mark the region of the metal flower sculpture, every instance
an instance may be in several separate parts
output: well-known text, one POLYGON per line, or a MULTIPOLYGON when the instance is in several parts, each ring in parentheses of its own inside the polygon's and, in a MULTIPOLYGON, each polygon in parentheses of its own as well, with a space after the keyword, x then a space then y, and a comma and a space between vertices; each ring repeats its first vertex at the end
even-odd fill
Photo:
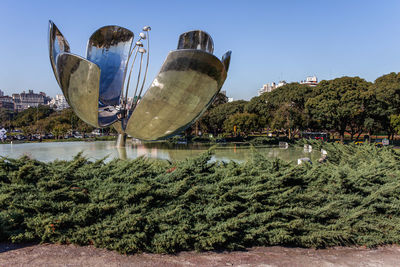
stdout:
POLYGON ((231 50, 224 54, 222 61, 213 55, 213 42, 209 34, 203 31, 192 31, 184 33, 180 36, 177 49, 169 53, 158 74, 145 94, 141 97, 146 78, 149 61, 149 25, 143 28, 144 33, 139 33, 139 40, 134 43, 134 35, 130 30, 117 26, 105 26, 93 33, 88 42, 86 58, 71 54, 69 44, 54 23, 49 21, 49 51, 51 64, 57 81, 66 99, 78 117, 87 123, 95 127, 104 127, 113 125, 121 135, 127 134, 142 140, 153 140, 164 139, 180 132, 191 125, 206 110, 221 88, 227 76, 230 60, 231 50), (136 85, 133 97, 128 99, 128 93, 133 67, 139 54, 136 85), (143 41, 147 41, 147 51, 143 46, 143 41), (129 62, 131 66, 128 77, 125 83, 128 72, 129 62), (144 76, 141 75, 144 68, 144 76))

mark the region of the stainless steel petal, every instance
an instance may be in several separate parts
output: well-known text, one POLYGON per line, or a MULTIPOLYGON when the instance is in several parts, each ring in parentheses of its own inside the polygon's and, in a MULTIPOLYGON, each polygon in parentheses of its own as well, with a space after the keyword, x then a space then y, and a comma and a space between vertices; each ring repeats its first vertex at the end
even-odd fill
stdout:
POLYGON ((166 138, 180 132, 187 127, 205 111, 221 88, 226 78, 226 73, 225 68, 221 61, 213 55, 199 50, 177 50, 169 53, 160 71, 151 86, 141 100, 129 119, 126 129, 126 133, 136 138, 144 140, 154 140, 166 138))
POLYGON ((100 70, 96 64, 89 61, 84 58, 68 53, 60 53, 57 58, 57 70, 60 80, 60 84, 65 96, 69 98, 70 105, 78 117, 92 126, 99 127, 98 118, 99 111, 98 110, 99 92, 100 70))
POLYGON ((118 110, 113 106, 107 106, 105 107, 100 107, 98 110, 99 114, 98 115, 98 123, 100 127, 104 127, 108 126, 112 124, 118 120, 117 116, 118 114, 118 110))
MULTIPOLYGON (((50 20, 49 23, 48 42, 49 40, 49 55, 51 64, 55 77, 57 81, 61 88, 61 86, 59 76, 58 76, 56 68, 56 61, 58 54, 65 52, 70 52, 70 47, 66 39, 65 38, 54 23, 50 20)), ((64 94, 67 100, 68 102, 69 100, 65 94, 64 94)))
POLYGON ((212 54, 214 50, 214 46, 213 41, 210 35, 203 31, 197 30, 195 31, 191 31, 181 34, 179 38, 178 45, 177 49, 193 49, 202 50, 208 52, 212 54))
POLYGON ((223 64, 225 68, 225 69, 227 73, 229 68, 231 57, 232 51, 227 51, 223 56, 221 61, 222 61, 223 64))
POLYGON ((120 101, 121 90, 124 84, 126 65, 133 39, 134 35, 130 30, 117 26, 105 26, 93 33, 89 40, 87 48, 87 59, 92 62, 96 63, 101 69, 99 98, 101 106, 118 105, 120 101))

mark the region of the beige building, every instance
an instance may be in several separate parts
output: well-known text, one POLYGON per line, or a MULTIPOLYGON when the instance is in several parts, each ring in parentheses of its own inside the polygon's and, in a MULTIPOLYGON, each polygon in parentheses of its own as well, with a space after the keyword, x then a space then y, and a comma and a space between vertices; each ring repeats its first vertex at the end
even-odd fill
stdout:
POLYGON ((36 107, 40 105, 45 105, 49 103, 50 99, 44 92, 40 92, 39 94, 34 93, 33 90, 29 90, 27 94, 24 90, 21 94, 13 94, 12 97, 14 104, 14 111, 19 111, 24 110, 30 107, 36 107))
POLYGON ((1 96, 0 97, 0 108, 3 108, 7 110, 12 111, 14 110, 14 105, 12 97, 8 96, 3 96, 5 95, 1 96))

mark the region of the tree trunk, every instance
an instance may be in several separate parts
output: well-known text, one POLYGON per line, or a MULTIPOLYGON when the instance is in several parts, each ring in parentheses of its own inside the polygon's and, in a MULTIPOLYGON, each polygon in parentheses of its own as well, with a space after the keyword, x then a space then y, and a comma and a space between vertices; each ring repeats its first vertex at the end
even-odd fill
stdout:
POLYGON ((357 136, 356 139, 357 141, 359 139, 361 134, 362 134, 362 131, 359 131, 357 136))
POLYGON ((340 136, 340 140, 343 144, 344 140, 344 131, 341 131, 339 132, 340 136))
POLYGON ((198 136, 198 121, 196 121, 195 126, 195 136, 198 136))

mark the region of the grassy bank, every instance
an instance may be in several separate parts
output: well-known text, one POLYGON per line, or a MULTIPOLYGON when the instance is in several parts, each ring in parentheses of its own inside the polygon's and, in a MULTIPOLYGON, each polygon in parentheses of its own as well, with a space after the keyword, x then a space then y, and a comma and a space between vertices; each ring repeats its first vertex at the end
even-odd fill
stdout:
POLYGON ((241 249, 246 247, 279 245, 309 247, 317 247, 358 245, 375 246, 400 242, 400 156, 390 148, 377 148, 371 145, 357 146, 334 144, 326 144, 324 148, 328 151, 328 162, 296 165, 278 160, 270 160, 255 152, 252 160, 242 164, 217 162, 209 163, 210 152, 196 158, 174 163, 142 158, 126 161, 116 160, 106 163, 101 161, 91 162, 78 155, 71 161, 39 162, 28 158, 0 160, 0 241, 72 243, 83 245, 92 244, 125 253, 146 251, 160 253, 187 250, 241 249))

